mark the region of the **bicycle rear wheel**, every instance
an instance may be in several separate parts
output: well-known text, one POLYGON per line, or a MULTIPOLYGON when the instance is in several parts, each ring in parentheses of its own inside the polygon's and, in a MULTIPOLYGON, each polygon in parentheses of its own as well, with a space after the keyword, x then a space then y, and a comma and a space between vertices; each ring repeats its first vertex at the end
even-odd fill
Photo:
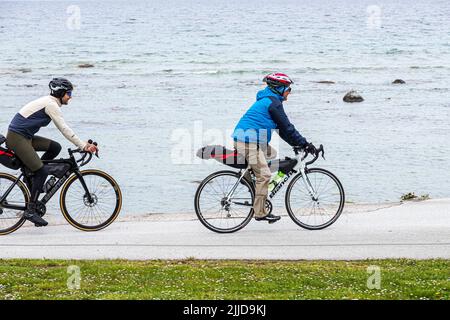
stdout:
POLYGON ((122 203, 122 198, 121 191, 116 181, 110 176, 104 172, 99 170, 85 170, 80 172, 91 196, 91 200, 83 187, 81 182, 77 175, 72 175, 67 181, 63 187, 60 198, 60 206, 64 217, 71 225, 80 230, 85 231, 97 231, 106 228, 116 219, 120 212, 122 203))
POLYGON ((343 210, 345 199, 344 190, 339 180, 330 172, 326 170, 318 168, 306 169, 306 178, 301 174, 296 175, 287 188, 285 199, 286 208, 290 216, 295 223, 304 228, 311 230, 317 230, 326 228, 335 222, 339 217, 343 210), (311 195, 308 185, 314 193, 311 195))
POLYGON ((227 195, 231 191, 238 181, 240 174, 232 171, 219 171, 205 178, 198 188, 194 198, 196 214, 201 223, 210 230, 219 233, 231 233, 239 230, 246 226, 250 221, 253 215, 254 191, 251 185, 246 179, 242 179, 228 200, 227 195))
MULTIPOLYGON (((17 183, 9 193, 4 201, 0 203, 0 235, 7 235, 17 230, 25 223, 25 219, 23 217, 23 210, 7 208, 5 208, 5 205, 12 205, 25 208, 30 199, 30 195, 28 189, 22 181, 18 180, 17 183)), ((17 178, 9 174, 4 173, 0 173, 0 197, 2 197, 5 193, 17 179, 17 178)))

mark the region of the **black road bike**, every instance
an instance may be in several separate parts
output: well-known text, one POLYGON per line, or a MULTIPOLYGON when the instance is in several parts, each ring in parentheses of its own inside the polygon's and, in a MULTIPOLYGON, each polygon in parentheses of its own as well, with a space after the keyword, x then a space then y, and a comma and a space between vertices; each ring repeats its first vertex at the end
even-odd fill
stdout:
MULTIPOLYGON (((284 177, 269 194, 266 207, 268 213, 272 212, 273 207, 270 200, 279 192, 286 183, 290 180, 285 196, 285 207, 290 217, 297 225, 310 230, 319 230, 328 227, 338 219, 344 209, 345 197, 343 186, 335 175, 324 169, 307 167, 317 160, 320 154, 324 155, 324 150, 322 144, 310 162, 305 160, 309 154, 300 148, 294 147, 295 158, 288 158, 281 160, 270 161, 269 166, 273 172, 279 170, 285 173, 284 177)), ((200 221, 206 228, 219 233, 229 233, 237 231, 245 227, 253 217, 253 205, 255 197, 255 176, 247 164, 241 162, 241 164, 232 163, 232 167, 240 169, 239 172, 226 170, 213 173, 204 179, 199 186, 195 195, 194 205, 197 216, 200 221)), ((221 159, 228 158, 230 154, 224 154, 221 159)), ((234 151, 233 156, 240 156, 234 151)))
MULTIPOLYGON (((46 205, 56 192, 62 187, 60 195, 60 208, 65 219, 74 227, 83 231, 96 231, 106 228, 118 217, 122 204, 122 195, 118 184, 113 178, 103 171, 93 169, 79 170, 91 161, 93 154, 79 149, 68 149, 69 158, 43 161, 49 170, 49 178, 44 187, 44 194, 37 204, 38 213, 43 217, 46 212, 46 205)), ((15 169, 20 169, 21 173, 18 177, 10 174, 0 172, 0 235, 9 234, 19 229, 26 221, 22 215, 30 200, 31 178, 32 174, 11 152, 7 153, 4 148, 0 148, 0 154, 9 154, 15 162, 8 167, 15 169)), ((1 135, 0 147, 6 140, 1 135)))

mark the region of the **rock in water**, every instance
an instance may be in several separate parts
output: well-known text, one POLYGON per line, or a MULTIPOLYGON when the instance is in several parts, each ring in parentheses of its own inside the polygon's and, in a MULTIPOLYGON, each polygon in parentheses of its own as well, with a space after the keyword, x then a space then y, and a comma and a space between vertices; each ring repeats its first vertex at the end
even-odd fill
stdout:
POLYGON ((323 84, 336 84, 334 83, 336 82, 327 80, 324 80, 320 81, 316 81, 316 83, 323 84))
POLYGON ((29 68, 19 68, 18 71, 24 73, 29 73, 33 71, 29 68))
POLYGON ((92 64, 81 64, 77 66, 80 68, 92 68, 95 66, 92 64))
POLYGON ((392 84, 405 84, 406 82, 404 80, 400 79, 397 79, 393 81, 392 84))
POLYGON ((360 95, 355 91, 353 90, 349 92, 344 96, 343 101, 346 102, 352 103, 355 102, 360 102, 364 101, 364 100, 361 95, 360 95))

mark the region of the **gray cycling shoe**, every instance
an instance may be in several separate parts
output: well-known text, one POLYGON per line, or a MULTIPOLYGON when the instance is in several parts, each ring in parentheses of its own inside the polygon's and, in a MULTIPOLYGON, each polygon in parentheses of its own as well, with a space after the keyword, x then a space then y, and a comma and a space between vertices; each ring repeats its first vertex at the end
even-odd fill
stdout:
POLYGON ((48 226, 48 222, 43 219, 36 210, 36 205, 31 203, 30 203, 24 213, 23 216, 25 219, 35 224, 36 227, 48 226))
POLYGON ((275 222, 279 220, 282 217, 274 215, 270 213, 270 214, 267 215, 263 217, 255 217, 255 220, 259 221, 263 221, 264 220, 269 222, 270 224, 275 222))

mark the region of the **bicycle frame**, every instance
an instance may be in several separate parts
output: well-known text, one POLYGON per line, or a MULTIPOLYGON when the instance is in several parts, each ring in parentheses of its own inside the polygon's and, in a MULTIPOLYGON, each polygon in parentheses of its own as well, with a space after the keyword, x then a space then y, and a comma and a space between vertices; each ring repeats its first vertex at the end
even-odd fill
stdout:
MULTIPOLYGON (((287 181, 289 181, 292 176, 299 171, 304 179, 302 179, 312 199, 317 200, 317 194, 312 185, 307 175, 306 176, 307 165, 315 161, 305 162, 305 156, 301 157, 297 152, 294 158, 298 161, 298 162, 295 168, 288 173, 286 175, 283 180, 279 182, 276 186, 271 192, 268 197, 271 199, 280 191, 287 181), (298 167, 298 171, 294 170, 298 167)), ((246 174, 251 170, 248 166, 244 171, 240 170, 240 176, 238 180, 229 192, 226 197, 226 201, 229 202, 231 198, 239 184, 246 174)))
MULTIPOLYGON (((73 154, 79 151, 76 150, 72 151, 73 150, 69 149, 68 150, 70 156, 69 159, 43 160, 43 164, 58 163, 66 163, 70 165, 68 169, 63 175, 62 177, 57 180, 55 184, 39 201, 41 204, 45 205, 62 186, 73 173, 77 176, 81 183, 83 188, 85 191, 88 198, 88 201, 92 201, 92 198, 87 186, 81 173, 80 172, 79 168, 84 165, 88 163, 92 157, 92 154, 89 154, 89 158, 86 162, 84 160, 87 154, 84 155, 80 160, 76 160, 73 154), (82 162, 79 166, 78 162, 82 162)), ((3 203, 9 194, 17 184, 25 175, 25 168, 22 168, 22 172, 13 183, 0 198, 1 207, 8 209, 20 210, 22 211, 26 210, 26 206, 20 206, 7 204, 3 203)))

